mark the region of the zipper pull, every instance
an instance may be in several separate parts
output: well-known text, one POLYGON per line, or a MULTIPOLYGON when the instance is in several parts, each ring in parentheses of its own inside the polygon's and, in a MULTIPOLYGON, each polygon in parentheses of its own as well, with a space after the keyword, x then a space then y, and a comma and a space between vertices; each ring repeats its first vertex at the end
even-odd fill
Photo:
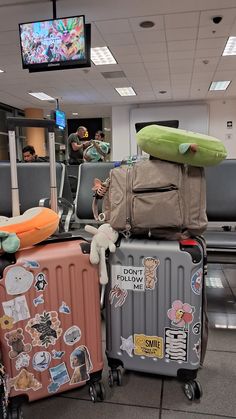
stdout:
POLYGON ((124 230, 121 232, 126 239, 129 239, 131 235, 131 227, 130 223, 127 222, 125 230, 124 230))

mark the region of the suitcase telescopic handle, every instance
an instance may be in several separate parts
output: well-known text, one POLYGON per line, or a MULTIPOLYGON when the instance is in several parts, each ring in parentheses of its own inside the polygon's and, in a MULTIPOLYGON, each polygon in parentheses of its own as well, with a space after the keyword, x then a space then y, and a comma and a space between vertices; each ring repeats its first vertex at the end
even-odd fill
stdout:
POLYGON ((17 117, 7 117, 7 125, 8 131, 14 131, 16 127, 34 127, 47 128, 49 132, 50 132, 54 131, 55 125, 55 121, 53 120, 36 118, 32 119, 31 118, 17 117))
POLYGON ((12 216, 20 215, 19 194, 17 175, 16 155, 15 132, 16 127, 33 127, 46 128, 48 131, 49 146, 50 168, 50 174, 51 208, 56 212, 58 212, 57 197, 56 172, 55 145, 55 120, 50 120, 37 118, 11 117, 7 117, 7 126, 9 137, 10 164, 11 168, 11 175, 12 197, 12 216))

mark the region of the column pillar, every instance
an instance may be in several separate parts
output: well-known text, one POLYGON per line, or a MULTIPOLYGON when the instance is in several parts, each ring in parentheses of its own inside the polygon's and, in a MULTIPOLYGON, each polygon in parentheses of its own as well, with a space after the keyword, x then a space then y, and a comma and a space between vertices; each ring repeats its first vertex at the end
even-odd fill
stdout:
MULTIPOLYGON (((26 129, 26 141, 27 145, 32 145, 35 149, 37 155, 41 156, 45 156, 46 154, 45 133, 45 132, 44 128, 29 127, 27 128, 26 129)), ((40 118, 42 119, 44 117, 42 109, 30 108, 26 108, 25 111, 25 117, 28 118, 40 118)))

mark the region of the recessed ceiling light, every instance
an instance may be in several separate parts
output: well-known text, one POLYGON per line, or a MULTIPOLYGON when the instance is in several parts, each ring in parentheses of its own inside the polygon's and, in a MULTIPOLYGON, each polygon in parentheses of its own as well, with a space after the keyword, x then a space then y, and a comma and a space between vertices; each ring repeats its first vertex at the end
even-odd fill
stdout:
POLYGON ((113 64, 117 64, 117 63, 115 59, 108 48, 109 47, 103 46, 105 47, 101 47, 91 48, 91 58, 92 62, 96 65, 102 65, 113 64))
POLYGON ((1 69, 0 68, 0 73, 4 73, 5 71, 1 69))
POLYGON ((229 37, 224 50, 222 55, 225 56, 232 55, 236 55, 236 37, 232 36, 230 37, 229 37))
POLYGON ((120 95, 121 96, 135 96, 136 94, 136 93, 133 89, 132 87, 123 87, 119 88, 115 88, 115 89, 120 95))
POLYGON ((72 113, 73 116, 77 116, 80 115, 76 112, 72 112, 72 113))
POLYGON ((140 22, 139 26, 143 28, 151 28, 155 26, 155 23, 152 21, 144 21, 140 22))
POLYGON ((212 82, 209 89, 211 91, 222 91, 226 90, 229 85, 232 82, 230 81, 214 81, 216 82, 212 82))
POLYGON ((55 101, 55 98, 52 97, 48 95, 43 92, 28 92, 28 94, 29 94, 34 97, 35 97, 40 100, 47 101, 51 100, 55 101))

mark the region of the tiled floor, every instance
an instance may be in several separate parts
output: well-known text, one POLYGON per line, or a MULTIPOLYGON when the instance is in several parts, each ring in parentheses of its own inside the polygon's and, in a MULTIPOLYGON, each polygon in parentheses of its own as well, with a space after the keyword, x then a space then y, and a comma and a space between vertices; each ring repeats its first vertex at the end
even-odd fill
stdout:
POLYGON ((203 396, 200 401, 189 402, 182 391, 181 384, 175 379, 164 379, 145 374, 128 372, 123 374, 123 386, 110 388, 107 383, 107 366, 104 370, 103 379, 106 389, 106 398, 104 402, 92 403, 88 394, 88 386, 41 401, 32 403, 23 407, 24 419, 101 419, 144 419, 211 419, 236 418, 236 265, 215 265, 208 266, 207 296, 208 300, 208 310, 210 325, 210 329, 207 353, 204 367, 199 370, 198 378, 203 388, 203 396))

